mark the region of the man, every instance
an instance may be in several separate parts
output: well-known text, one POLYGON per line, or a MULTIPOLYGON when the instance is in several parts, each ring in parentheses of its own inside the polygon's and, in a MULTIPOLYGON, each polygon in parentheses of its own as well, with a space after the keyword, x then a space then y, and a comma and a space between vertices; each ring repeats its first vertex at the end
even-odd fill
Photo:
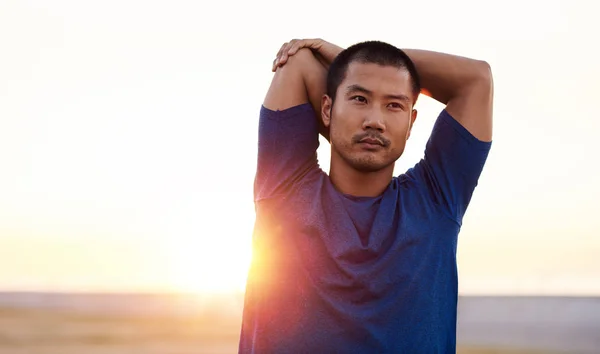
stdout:
POLYGON ((383 42, 365 42, 343 49, 319 39, 290 41, 281 48, 274 64, 275 75, 260 111, 257 173, 255 181, 256 224, 253 239, 253 261, 248 279, 239 349, 239 353, 453 353, 456 349, 457 266, 456 247, 461 223, 491 146, 493 86, 491 72, 487 63, 451 55, 421 50, 401 50, 383 42), (402 155, 417 115, 414 105, 421 91, 444 104, 425 149, 424 158, 404 174, 393 177, 394 163, 402 155), (319 130, 331 143, 331 160, 329 177, 319 167, 316 154, 319 130))

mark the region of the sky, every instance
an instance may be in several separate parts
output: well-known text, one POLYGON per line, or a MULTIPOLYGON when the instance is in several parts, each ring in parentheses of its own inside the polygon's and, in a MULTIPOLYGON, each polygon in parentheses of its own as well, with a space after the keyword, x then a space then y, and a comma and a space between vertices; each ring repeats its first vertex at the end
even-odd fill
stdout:
MULTIPOLYGON (((596 40, 599 28, 593 3, 581 0, 559 1, 381 1, 375 3, 307 0, 297 3, 276 1, 228 2, 168 1, 107 0, 102 2, 4 0, 0 1, 0 290, 83 291, 170 291, 227 292, 243 290, 248 263, 254 215, 252 190, 256 159, 258 113, 272 77, 271 64, 282 43, 294 38, 322 38, 344 47, 367 39, 383 40, 402 48, 429 49, 488 61, 493 69, 495 88, 493 147, 458 236, 459 290, 461 294, 517 294, 600 295, 600 223, 596 207, 600 198, 597 136, 600 126, 595 109, 600 78, 596 40)), ((420 159, 435 118, 444 106, 424 96, 418 103, 419 116, 403 156, 395 166, 398 175, 420 159)), ((318 152, 322 167, 328 171, 329 147, 323 139, 318 152)))

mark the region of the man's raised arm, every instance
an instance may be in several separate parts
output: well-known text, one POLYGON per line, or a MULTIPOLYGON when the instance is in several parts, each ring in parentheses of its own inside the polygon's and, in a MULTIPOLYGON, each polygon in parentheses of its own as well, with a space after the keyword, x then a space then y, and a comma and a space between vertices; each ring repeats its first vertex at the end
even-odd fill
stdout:
POLYGON ((460 225, 485 164, 491 146, 492 130, 493 83, 490 67, 485 62, 437 52, 410 49, 405 51, 415 65, 421 81, 422 92, 447 106, 438 117, 426 146, 424 159, 415 166, 414 173, 427 180, 428 191, 437 203, 444 206, 450 216, 460 225))
POLYGON ((303 178, 307 173, 318 168, 316 156, 316 151, 318 147, 319 121, 315 113, 320 111, 321 98, 325 90, 326 76, 326 69, 315 57, 309 49, 303 49, 287 62, 285 66, 278 68, 273 78, 260 112, 258 139, 258 152, 257 169, 255 179, 255 201, 271 198, 284 195, 291 190, 293 185, 303 178))
POLYGON ((493 82, 490 67, 486 62, 443 53, 422 50, 406 49, 404 50, 414 63, 420 76, 421 84, 426 94, 446 105, 446 111, 475 137, 480 140, 488 142, 492 140, 492 116, 493 94, 493 82))
POLYGON ((292 57, 290 57, 286 64, 277 68, 270 87, 263 104, 267 108, 273 110, 281 110, 295 106, 304 103, 311 103, 315 112, 320 112, 320 106, 322 97, 325 91, 326 79, 327 72, 324 66, 319 62, 310 49, 301 49, 292 57))

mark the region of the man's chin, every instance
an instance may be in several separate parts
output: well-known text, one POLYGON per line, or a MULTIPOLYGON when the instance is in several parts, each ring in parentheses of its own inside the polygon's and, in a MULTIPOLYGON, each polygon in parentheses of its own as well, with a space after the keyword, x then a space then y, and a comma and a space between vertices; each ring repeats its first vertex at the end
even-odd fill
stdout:
POLYGON ((353 163, 352 166, 355 170, 366 173, 371 173, 378 172, 384 169, 390 165, 389 163, 370 160, 372 161, 364 161, 358 160, 353 163))
POLYGON ((389 161, 389 158, 385 158, 383 151, 370 151, 363 150, 359 151, 354 151, 349 154, 345 154, 341 153, 340 156, 350 167, 357 171, 365 173, 374 173, 385 169, 394 163, 394 161, 389 161))

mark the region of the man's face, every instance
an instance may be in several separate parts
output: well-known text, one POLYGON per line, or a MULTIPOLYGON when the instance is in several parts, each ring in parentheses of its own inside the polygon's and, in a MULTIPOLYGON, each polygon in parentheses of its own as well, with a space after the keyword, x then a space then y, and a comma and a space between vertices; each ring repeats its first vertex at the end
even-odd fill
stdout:
POLYGON ((331 110, 331 99, 326 96, 323 101, 322 112, 324 124, 329 128, 330 140, 332 148, 332 159, 339 157, 354 169, 364 172, 374 172, 393 165, 402 154, 416 115, 413 105, 414 100, 409 72, 405 69, 369 63, 352 62, 348 67, 345 78, 338 87, 335 101, 331 110))

